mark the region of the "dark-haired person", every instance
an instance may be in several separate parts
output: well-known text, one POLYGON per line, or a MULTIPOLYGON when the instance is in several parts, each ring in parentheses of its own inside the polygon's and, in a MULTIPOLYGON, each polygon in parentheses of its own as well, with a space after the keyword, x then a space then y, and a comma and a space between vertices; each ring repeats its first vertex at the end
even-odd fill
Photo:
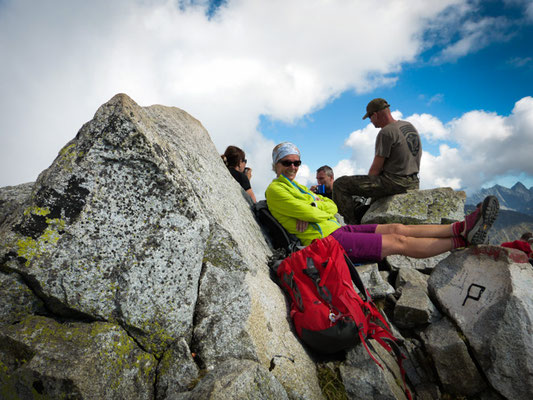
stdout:
POLYGON ((334 215, 337 211, 337 207, 333 201, 312 192, 294 180, 301 164, 299 149, 293 144, 286 141, 277 145, 272 151, 273 167, 277 177, 270 184, 265 192, 268 208, 272 214, 288 232, 296 235, 304 245, 310 244, 313 240, 331 235, 339 242, 353 262, 378 261, 389 255, 398 254, 418 258, 431 257, 453 249, 483 243, 489 230, 497 216, 499 208, 498 199, 493 196, 487 197, 479 207, 462 221, 447 225, 413 225, 391 224, 351 225, 340 226, 334 215))
POLYGON ((221 157, 228 168, 229 172, 234 178, 241 186, 250 197, 253 203, 256 203, 256 198, 251 186, 250 182, 246 174, 244 174, 244 170, 246 166, 247 161, 243 150, 235 146, 228 146, 224 153, 221 157))
POLYGON ((381 98, 376 98, 368 103, 363 119, 368 118, 376 128, 381 128, 376 138, 374 159, 367 175, 344 176, 337 179, 334 184, 333 191, 333 199, 339 208, 339 213, 344 216, 345 220, 352 223, 359 220, 360 216, 355 207, 353 196, 373 199, 400 193, 404 193, 408 190, 420 188, 418 174, 420 170, 420 162, 422 154, 422 148, 419 135, 415 127, 410 123, 406 121, 395 120, 392 116, 388 102, 381 98))
POLYGON ((332 199, 332 194, 334 179, 334 174, 332 168, 327 165, 325 165, 318 168, 316 172, 316 178, 318 185, 311 186, 310 190, 321 195, 330 199, 332 199), (320 192, 319 188, 321 185, 324 189, 324 192, 320 192))

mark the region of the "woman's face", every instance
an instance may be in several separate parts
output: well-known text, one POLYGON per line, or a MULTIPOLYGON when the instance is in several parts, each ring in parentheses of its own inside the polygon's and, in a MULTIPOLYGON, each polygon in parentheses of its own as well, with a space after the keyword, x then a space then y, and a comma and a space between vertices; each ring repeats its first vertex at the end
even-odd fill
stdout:
POLYGON ((292 181, 295 178, 299 168, 300 163, 300 157, 297 155, 288 155, 281 159, 276 165, 276 173, 278 177, 282 174, 292 181), (294 162, 297 162, 298 165, 295 165, 294 162))
POLYGON ((248 160, 244 159, 242 160, 241 160, 236 168, 239 172, 244 172, 245 166, 246 168, 247 161, 248 160))

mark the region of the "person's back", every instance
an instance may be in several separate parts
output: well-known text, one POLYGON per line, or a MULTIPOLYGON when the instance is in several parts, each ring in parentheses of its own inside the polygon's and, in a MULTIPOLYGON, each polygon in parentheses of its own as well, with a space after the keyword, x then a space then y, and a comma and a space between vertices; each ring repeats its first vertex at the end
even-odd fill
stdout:
POLYGON ((404 176, 409 176, 418 173, 422 154, 419 135, 413 125, 406 121, 396 121, 387 125, 381 130, 382 136, 386 138, 381 140, 378 147, 378 142, 376 145, 376 154, 385 157, 382 172, 390 174, 404 176), (385 143, 390 140, 392 144, 385 143))

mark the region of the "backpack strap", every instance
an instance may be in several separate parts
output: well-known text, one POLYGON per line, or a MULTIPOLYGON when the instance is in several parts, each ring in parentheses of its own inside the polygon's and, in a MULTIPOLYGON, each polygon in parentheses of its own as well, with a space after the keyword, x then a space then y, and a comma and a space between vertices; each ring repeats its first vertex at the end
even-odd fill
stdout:
POLYGON ((344 258, 349 269, 352 280, 361 294, 364 298, 364 301, 367 302, 369 297, 363 282, 360 276, 352 262, 348 256, 344 253, 344 258))
POLYGON ((294 300, 299 310, 303 312, 304 311, 304 307, 302 297, 299 289, 294 279, 294 271, 290 271, 292 272, 289 274, 284 273, 282 278, 284 283, 286 284, 288 288, 290 288, 291 292, 293 295, 294 300))
POLYGON ((319 272, 316 267, 312 258, 307 256, 306 263, 307 268, 303 269, 303 273, 307 275, 313 282, 320 297, 328 304, 332 304, 332 298, 331 294, 329 290, 326 286, 320 285, 321 279, 319 272))
POLYGON ((300 240, 294 235, 287 232, 271 213, 269 209, 266 200, 262 200, 252 205, 252 210, 260 225, 266 232, 271 244, 274 249, 283 249, 285 253, 284 258, 290 254, 298 250, 298 248, 301 244, 300 240))

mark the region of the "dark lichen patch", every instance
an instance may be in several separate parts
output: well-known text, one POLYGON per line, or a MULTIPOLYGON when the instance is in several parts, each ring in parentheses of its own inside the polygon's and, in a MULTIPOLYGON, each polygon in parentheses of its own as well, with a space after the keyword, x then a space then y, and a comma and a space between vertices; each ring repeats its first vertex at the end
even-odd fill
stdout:
POLYGON ((51 220, 56 220, 64 218, 71 223, 78 217, 85 205, 89 190, 81 186, 84 180, 73 175, 68 182, 64 195, 54 189, 46 186, 41 188, 37 193, 34 200, 34 205, 25 211, 24 216, 21 222, 13 227, 13 231, 30 238, 35 239, 39 238, 45 232, 49 225, 51 220))
POLYGON ((14 226, 13 231, 17 232, 24 236, 31 237, 32 239, 36 239, 43 234, 46 229, 48 225, 46 221, 47 220, 46 216, 38 215, 32 213, 26 216, 25 216, 22 222, 14 226))
POLYGON ((65 213, 65 217, 68 218, 71 223, 76 219, 81 212, 86 202, 86 198, 89 194, 89 190, 81 186, 83 179, 74 176, 69 180, 67 188, 63 197, 63 201, 65 213))

